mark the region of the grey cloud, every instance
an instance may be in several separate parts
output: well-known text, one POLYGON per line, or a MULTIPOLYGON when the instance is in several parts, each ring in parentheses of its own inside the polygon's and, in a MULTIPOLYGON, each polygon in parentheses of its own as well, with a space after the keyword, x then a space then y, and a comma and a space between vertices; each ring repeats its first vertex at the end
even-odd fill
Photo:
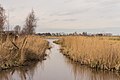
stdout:
POLYGON ((90 7, 85 9, 79 10, 74 10, 65 12, 55 13, 49 15, 51 16, 65 16, 70 15, 74 15, 86 12, 93 8, 94 7, 90 7))
POLYGON ((46 18, 42 18, 39 20, 48 20, 46 18))
POLYGON ((25 6, 21 6, 21 7, 9 8, 8 9, 9 12, 13 12, 18 10, 22 10, 25 9, 25 6))
POLYGON ((55 19, 51 21, 54 21, 52 22, 61 21, 59 19, 55 19))
POLYGON ((69 19, 65 18, 67 19, 56 19, 49 21, 52 22, 59 22, 57 21, 62 22, 62 21, 65 22, 69 22, 78 21, 78 19, 71 19, 67 18, 69 19))
POLYGON ((120 2, 120 0, 108 0, 104 1, 100 4, 106 5, 110 5, 119 4, 120 2))
POLYGON ((78 21, 78 19, 64 19, 61 21, 78 21))
POLYGON ((11 8, 10 7, 9 12, 12 12, 16 10, 15 8, 11 8))
POLYGON ((69 3, 75 0, 65 0, 64 3, 69 3))
MULTIPOLYGON (((88 11, 90 11, 91 9, 97 9, 93 11, 97 11, 101 9, 104 11, 106 9, 113 7, 113 6, 111 6, 111 4, 113 5, 112 2, 104 1, 104 0, 101 1, 97 1, 97 0, 92 0, 91 1, 90 0, 88 1, 86 0, 86 3, 89 3, 88 7, 87 5, 85 7, 81 7, 79 9, 73 9, 73 10, 65 11, 65 12, 56 12, 56 13, 50 14, 50 16, 67 16, 67 15, 77 15, 77 14, 81 14, 81 13, 87 13, 87 12, 89 13, 88 11), (92 4, 92 3, 95 3, 95 4, 92 4), (91 2, 92 2, 92 3, 91 2), (106 4, 107 3, 107 4, 106 4), (90 5, 91 4, 91 5, 90 5), (106 8, 107 7, 107 8, 106 8)), ((114 2, 114 4, 117 2, 114 2)), ((68 0, 69 1, 69 0, 68 0)), ((70 1, 71 1, 71 0, 70 1)))

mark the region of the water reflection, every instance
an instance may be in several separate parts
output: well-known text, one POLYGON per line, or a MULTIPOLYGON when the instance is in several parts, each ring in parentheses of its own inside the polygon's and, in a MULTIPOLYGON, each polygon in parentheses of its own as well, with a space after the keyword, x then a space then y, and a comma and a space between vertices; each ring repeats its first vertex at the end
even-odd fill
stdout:
MULTIPOLYGON (((42 65, 42 62, 32 62, 32 64, 31 62, 29 66, 19 67, 17 67, 12 69, 6 70, 1 71, 0 74, 0 80, 33 80, 33 78, 35 71, 36 68, 38 63, 42 65)), ((39 65, 39 67, 40 67, 40 66, 39 65)))
POLYGON ((70 65, 71 71, 72 72, 74 73, 74 80, 120 80, 120 76, 119 73, 115 72, 117 73, 108 71, 102 71, 98 70, 98 71, 94 69, 91 69, 85 66, 82 66, 78 63, 76 63, 66 58, 65 57, 65 62, 66 62, 69 67, 70 65))

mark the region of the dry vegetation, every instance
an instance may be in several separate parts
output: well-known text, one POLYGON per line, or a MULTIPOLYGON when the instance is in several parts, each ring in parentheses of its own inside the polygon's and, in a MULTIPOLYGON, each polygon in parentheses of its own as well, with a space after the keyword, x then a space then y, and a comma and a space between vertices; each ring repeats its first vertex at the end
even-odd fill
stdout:
POLYGON ((14 28, 14 32, 9 30, 9 20, 6 20, 7 18, 5 9, 0 5, 0 69, 4 69, 13 67, 14 66, 26 65, 28 61, 39 60, 44 56, 45 56, 45 51, 48 46, 48 42, 42 38, 41 38, 38 36, 33 36, 31 35, 35 34, 35 29, 37 26, 37 19, 34 13, 34 10, 32 10, 31 14, 30 12, 27 18, 26 19, 25 24, 22 30, 21 31, 21 27, 18 25, 14 28), (7 30, 4 24, 7 23, 8 25, 7 30), (23 36, 20 36, 18 39, 18 35, 21 35, 23 36))
POLYGON ((67 56, 74 61, 79 62, 81 64, 87 65, 88 66, 92 68, 100 69, 105 70, 109 70, 113 71, 115 70, 120 71, 120 43, 119 39, 120 39, 119 37, 87 37, 81 36, 77 37, 79 36, 71 37, 73 36, 67 36, 69 37, 64 37, 58 41, 56 42, 62 45, 61 50, 63 53, 63 54, 67 56))
POLYGON ((10 68, 14 66, 27 65, 27 62, 30 61, 37 60, 41 60, 45 55, 45 51, 48 46, 48 42, 42 38, 38 36, 26 36, 22 37, 23 36, 19 37, 15 42, 14 38, 12 38, 8 37, 6 41, 3 43, 1 43, 0 48, 0 69, 3 69, 10 68))

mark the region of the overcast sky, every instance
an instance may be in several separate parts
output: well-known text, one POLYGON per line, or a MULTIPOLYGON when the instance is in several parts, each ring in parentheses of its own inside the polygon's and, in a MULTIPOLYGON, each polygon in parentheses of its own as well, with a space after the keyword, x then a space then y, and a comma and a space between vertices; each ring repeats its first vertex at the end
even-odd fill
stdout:
POLYGON ((25 18, 26 18, 31 9, 34 9, 36 15, 38 19, 39 19, 38 24, 37 32, 44 30, 48 30, 57 29, 65 30, 70 29, 89 29, 106 28, 119 28, 120 30, 120 0, 0 0, 0 3, 6 10, 7 13, 9 10, 10 18, 10 23, 13 27, 14 26, 18 24, 22 26, 24 25, 25 18))

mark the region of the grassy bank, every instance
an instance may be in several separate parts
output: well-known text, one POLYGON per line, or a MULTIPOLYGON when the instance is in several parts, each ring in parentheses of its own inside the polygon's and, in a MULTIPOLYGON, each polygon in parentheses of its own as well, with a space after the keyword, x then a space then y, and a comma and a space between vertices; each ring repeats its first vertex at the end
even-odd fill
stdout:
POLYGON ((20 36, 15 42, 14 40, 9 38, 3 43, 1 43, 0 48, 0 67, 1 71, 3 69, 11 68, 12 67, 24 65, 28 65, 27 63, 30 61, 39 60, 43 59, 43 58, 46 54, 45 55, 45 50, 46 50, 48 46, 48 42, 42 38, 38 36, 20 36))
POLYGON ((65 56, 69 57, 71 59, 76 62, 79 62, 81 64, 86 65, 92 68, 106 70, 108 70, 115 71, 113 70, 120 71, 120 44, 119 37, 91 37, 77 36, 71 37, 73 36, 67 36, 69 37, 64 37, 55 43, 61 44, 62 45, 61 50, 65 56))

